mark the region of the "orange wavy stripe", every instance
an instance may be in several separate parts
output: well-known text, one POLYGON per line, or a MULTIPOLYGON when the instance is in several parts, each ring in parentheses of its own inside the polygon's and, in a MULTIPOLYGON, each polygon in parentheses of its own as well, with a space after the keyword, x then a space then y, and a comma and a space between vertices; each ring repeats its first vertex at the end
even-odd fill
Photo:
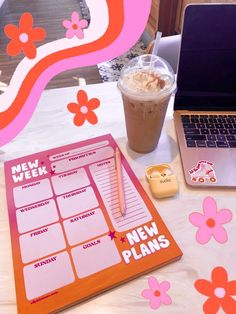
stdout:
POLYGON ((30 70, 23 82, 16 97, 13 102, 11 106, 5 111, 0 113, 0 129, 2 129, 12 122, 19 113, 24 105, 31 90, 41 73, 53 64, 61 60, 72 57, 96 51, 106 47, 110 44, 117 38, 121 31, 124 21, 124 0, 106 0, 108 5, 109 19, 109 25, 107 30, 105 34, 100 38, 92 43, 86 44, 82 46, 70 48, 65 50, 54 53, 46 57, 38 62, 35 67, 30 70))

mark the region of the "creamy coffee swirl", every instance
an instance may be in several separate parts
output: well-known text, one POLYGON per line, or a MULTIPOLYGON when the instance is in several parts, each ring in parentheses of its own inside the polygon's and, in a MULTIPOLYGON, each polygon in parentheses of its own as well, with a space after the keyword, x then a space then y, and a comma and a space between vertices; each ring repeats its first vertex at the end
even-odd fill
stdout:
POLYGON ((170 87, 170 78, 166 75, 161 75, 156 72, 152 71, 141 70, 137 71, 136 71, 128 73, 123 79, 123 85, 127 88, 133 91, 140 93, 140 92, 147 93, 154 93, 166 90, 170 87))

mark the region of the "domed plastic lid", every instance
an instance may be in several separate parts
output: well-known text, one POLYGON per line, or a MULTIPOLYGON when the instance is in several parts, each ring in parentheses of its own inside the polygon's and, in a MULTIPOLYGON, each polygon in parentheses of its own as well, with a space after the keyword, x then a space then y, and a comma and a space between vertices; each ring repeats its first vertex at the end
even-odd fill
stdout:
POLYGON ((118 82, 118 86, 123 93, 127 93, 136 96, 152 96, 169 93, 173 92, 175 88, 175 77, 174 72, 172 68, 169 63, 162 58, 149 54, 139 56, 131 60, 123 69, 120 77, 118 82))

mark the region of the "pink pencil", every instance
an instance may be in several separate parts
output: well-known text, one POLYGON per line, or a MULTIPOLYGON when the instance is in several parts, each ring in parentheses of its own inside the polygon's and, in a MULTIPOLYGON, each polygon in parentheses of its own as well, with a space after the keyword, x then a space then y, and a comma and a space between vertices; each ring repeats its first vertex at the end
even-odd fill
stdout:
POLYGON ((125 214, 125 204, 124 191, 123 182, 122 169, 121 156, 119 148, 117 147, 115 151, 115 156, 116 170, 118 186, 118 192, 120 208, 120 211, 123 217, 125 214))

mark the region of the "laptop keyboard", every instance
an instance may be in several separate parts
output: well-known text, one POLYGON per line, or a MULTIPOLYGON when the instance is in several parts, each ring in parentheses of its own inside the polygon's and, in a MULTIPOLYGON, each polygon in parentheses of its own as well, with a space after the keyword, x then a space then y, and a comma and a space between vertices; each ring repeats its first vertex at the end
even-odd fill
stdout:
POLYGON ((214 148, 236 148, 236 115, 181 115, 182 122, 184 130, 185 138, 187 147, 198 147, 205 148, 203 147, 214 148))

